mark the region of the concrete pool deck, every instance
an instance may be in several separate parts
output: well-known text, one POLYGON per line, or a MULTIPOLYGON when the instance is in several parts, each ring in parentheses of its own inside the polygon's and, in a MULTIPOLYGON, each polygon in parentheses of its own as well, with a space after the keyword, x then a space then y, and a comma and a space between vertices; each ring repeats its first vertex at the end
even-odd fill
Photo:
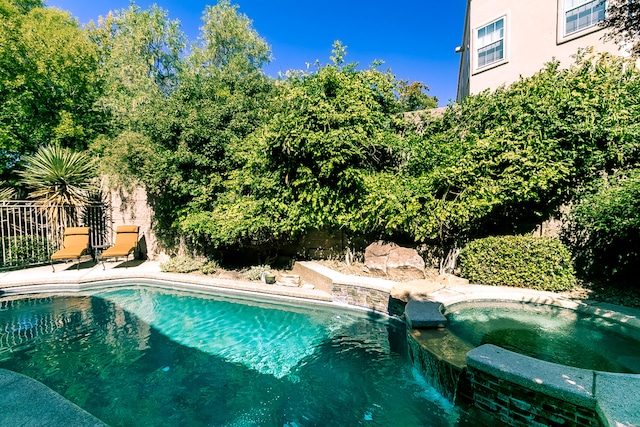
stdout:
POLYGON ((55 273, 49 265, 0 273, 0 296, 21 295, 33 293, 54 292, 75 292, 90 289, 92 284, 103 284, 110 281, 122 282, 140 280, 160 280, 168 282, 183 283, 198 287, 213 289, 223 289, 240 292, 266 294, 289 298, 328 302, 332 301, 332 295, 317 289, 277 285, 268 285, 259 281, 244 281, 224 279, 196 274, 182 274, 161 272, 159 261, 135 261, 106 263, 104 270, 102 264, 89 261, 81 263, 78 269, 76 263, 57 264, 55 273))

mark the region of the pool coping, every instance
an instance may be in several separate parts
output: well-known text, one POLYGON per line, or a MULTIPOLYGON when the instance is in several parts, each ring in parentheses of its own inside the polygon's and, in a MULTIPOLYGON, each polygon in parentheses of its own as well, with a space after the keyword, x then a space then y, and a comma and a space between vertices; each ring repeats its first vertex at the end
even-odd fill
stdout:
POLYGON ((457 285, 445 287, 429 294, 428 300, 438 302, 443 305, 444 310, 459 303, 484 302, 516 302, 548 305, 575 310, 580 312, 605 318, 612 321, 640 329, 640 309, 625 307, 597 301, 571 299, 564 294, 520 288, 477 285, 457 285))
POLYGON ((234 292, 241 294, 263 295, 309 301, 328 302, 333 301, 331 295, 318 289, 309 289, 279 285, 268 285, 259 281, 245 281, 208 277, 204 275, 171 273, 161 272, 157 262, 144 262, 145 268, 134 267, 130 268, 119 268, 113 267, 105 270, 99 265, 84 270, 76 271, 69 269, 54 273, 48 268, 46 272, 42 267, 33 269, 11 272, 0 276, 0 297, 14 296, 43 293, 63 293, 84 292, 112 286, 119 286, 139 280, 155 283, 163 282, 172 284, 186 290, 190 290, 198 292, 213 292, 217 291, 234 292))

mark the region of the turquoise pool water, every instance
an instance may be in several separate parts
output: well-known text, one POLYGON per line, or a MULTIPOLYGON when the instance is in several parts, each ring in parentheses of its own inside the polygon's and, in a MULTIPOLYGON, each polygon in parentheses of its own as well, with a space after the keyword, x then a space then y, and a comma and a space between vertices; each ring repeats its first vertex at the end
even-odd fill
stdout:
POLYGON ((640 330, 608 319, 554 306, 516 303, 492 303, 462 303, 449 307, 445 313, 449 321, 447 329, 472 347, 484 344, 493 344, 526 355, 550 362, 586 369, 623 373, 640 373, 640 330))
POLYGON ((0 366, 35 378, 110 425, 183 426, 445 426, 474 424, 430 387, 407 358, 406 332, 403 324, 369 314, 317 307, 303 307, 166 291, 142 286, 102 292, 91 296, 61 296, 0 301, 0 366))

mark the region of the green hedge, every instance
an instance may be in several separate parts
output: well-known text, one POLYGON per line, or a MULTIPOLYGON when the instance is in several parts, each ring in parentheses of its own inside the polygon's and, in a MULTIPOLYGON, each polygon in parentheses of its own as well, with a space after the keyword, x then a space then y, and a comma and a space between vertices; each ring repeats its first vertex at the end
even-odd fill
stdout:
POLYGON ((576 279, 569 251, 560 241, 550 238, 526 236, 502 236, 479 239, 471 242, 461 251, 458 261, 461 275, 472 283, 488 285, 522 287, 548 291, 559 291, 571 289, 576 285, 576 279))

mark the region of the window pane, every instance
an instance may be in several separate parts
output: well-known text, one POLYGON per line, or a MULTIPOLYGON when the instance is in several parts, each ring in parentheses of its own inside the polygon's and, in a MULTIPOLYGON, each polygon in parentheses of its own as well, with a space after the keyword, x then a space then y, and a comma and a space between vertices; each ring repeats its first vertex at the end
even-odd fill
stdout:
POLYGON ((578 30, 577 21, 578 23, 577 15, 567 16, 566 29, 566 34, 570 34, 577 31, 578 30))
POLYGON ((477 38, 476 42, 477 48, 477 67, 479 68, 504 59, 504 35, 505 19, 502 18, 487 25, 477 30, 477 38))
POLYGON ((604 20, 605 18, 606 7, 605 6, 605 2, 599 2, 594 9, 594 13, 596 21, 596 22, 600 22, 604 20))
POLYGON ((567 0, 565 3, 566 10, 565 15, 565 35, 567 35, 595 25, 605 19, 605 3, 601 0, 592 0, 588 1, 580 0, 567 0))
POLYGON ((482 67, 489 64, 502 60, 504 57, 504 42, 505 41, 501 40, 497 42, 479 49, 478 50, 478 67, 482 67))

